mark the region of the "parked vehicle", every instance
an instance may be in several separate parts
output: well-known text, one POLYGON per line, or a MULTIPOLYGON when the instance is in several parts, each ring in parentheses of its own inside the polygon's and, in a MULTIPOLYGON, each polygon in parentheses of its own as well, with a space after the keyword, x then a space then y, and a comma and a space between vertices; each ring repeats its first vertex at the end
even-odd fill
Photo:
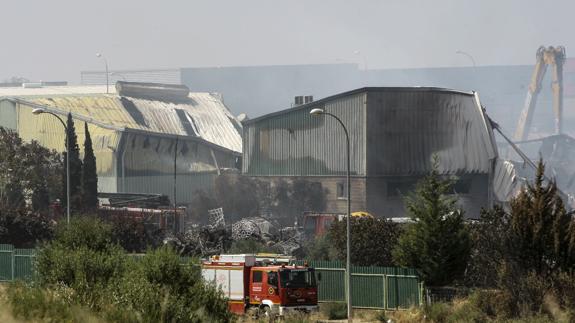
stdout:
POLYGON ((317 310, 318 299, 316 278, 314 269, 307 266, 295 266, 291 258, 285 256, 266 254, 267 255, 241 254, 237 255, 215 255, 202 262, 202 276, 206 281, 215 283, 229 300, 230 311, 240 314, 246 313, 249 309, 268 316, 283 315, 289 311, 301 311, 308 312, 317 310))

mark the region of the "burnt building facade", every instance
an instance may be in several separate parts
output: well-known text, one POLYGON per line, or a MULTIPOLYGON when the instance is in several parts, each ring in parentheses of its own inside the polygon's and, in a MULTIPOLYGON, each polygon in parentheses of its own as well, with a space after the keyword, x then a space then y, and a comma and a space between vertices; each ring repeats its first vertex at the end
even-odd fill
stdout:
POLYGON ((358 89, 243 122, 243 174, 273 183, 278 180, 292 180, 298 178, 320 183, 326 192, 326 209, 313 211, 346 213, 346 152, 344 132, 339 124, 332 118, 325 116, 310 116, 310 109, 320 108, 339 117, 348 129, 350 137, 351 165, 351 201, 352 211, 366 211, 381 217, 405 217, 404 196, 413 190, 417 182, 432 170, 434 155, 439 158, 439 172, 445 176, 453 176, 455 181, 453 189, 468 217, 477 218, 481 208, 496 202, 496 196, 492 190, 497 161, 497 150, 491 126, 482 108, 477 94, 438 88, 413 87, 395 88, 378 88, 358 89))

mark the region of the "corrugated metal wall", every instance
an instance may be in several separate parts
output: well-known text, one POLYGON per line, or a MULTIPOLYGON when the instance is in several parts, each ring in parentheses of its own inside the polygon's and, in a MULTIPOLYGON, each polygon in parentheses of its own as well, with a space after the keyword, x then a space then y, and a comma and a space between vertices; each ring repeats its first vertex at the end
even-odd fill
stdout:
MULTIPOLYGON (((166 194, 173 202, 174 166, 174 152, 176 148, 176 138, 162 137, 144 134, 125 132, 122 135, 122 148, 119 153, 118 186, 118 191, 130 193, 147 193, 166 194)), ((179 138, 177 145, 177 171, 176 175, 177 195, 176 203, 181 204, 191 203, 196 191, 201 190, 209 192, 213 189, 215 179, 218 175, 218 168, 234 168, 236 163, 236 156, 231 152, 213 149, 201 142, 179 138)))
MULTIPOLYGON (((352 306, 359 308, 388 309, 403 309, 422 304, 422 284, 415 269, 391 267, 374 267, 352 266, 352 306)), ((315 268, 317 277, 321 274, 321 280, 318 284, 318 294, 320 302, 345 302, 345 267, 342 262, 334 261, 308 261, 309 265, 315 268)), ((303 260, 299 264, 303 264, 303 260)))
POLYGON ((275 175, 283 176, 316 175, 332 175, 345 174, 346 170, 344 133, 337 121, 327 116, 309 116, 311 108, 320 107, 342 119, 350 134, 352 174, 365 175, 365 109, 366 93, 360 93, 328 102, 323 105, 312 105, 305 109, 298 108, 288 113, 246 123, 244 127, 244 143, 243 172, 249 175, 258 176, 275 175))
POLYGON ((368 158, 368 176, 379 176, 425 174, 432 169, 432 155, 438 155, 440 164, 438 169, 444 173, 454 174, 463 173, 489 173, 492 159, 496 158, 496 149, 482 115, 481 107, 476 103, 474 95, 466 93, 436 89, 386 89, 369 91, 367 112, 368 118, 367 154, 368 158))
POLYGON ((8 129, 15 130, 17 129, 17 116, 15 104, 13 102, 6 100, 0 100, 0 126, 8 129))
MULTIPOLYGON (((173 202, 173 185, 174 181, 173 174, 167 174, 161 175, 126 176, 123 182, 120 177, 118 186, 122 192, 135 193, 165 194, 170 197, 170 201, 173 202), (126 189, 121 190, 122 186, 126 189)), ((202 190, 209 193, 213 190, 215 178, 218 176, 214 171, 213 173, 199 173, 177 174, 177 197, 176 201, 178 205, 191 203, 194 196, 197 190, 202 190)))

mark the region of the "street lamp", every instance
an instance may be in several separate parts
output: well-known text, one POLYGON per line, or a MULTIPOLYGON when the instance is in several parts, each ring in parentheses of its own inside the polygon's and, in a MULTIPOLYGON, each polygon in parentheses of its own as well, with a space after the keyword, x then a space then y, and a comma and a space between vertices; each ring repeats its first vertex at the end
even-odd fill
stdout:
POLYGON ((68 130, 66 125, 62 119, 57 115, 43 108, 36 108, 31 111, 35 115, 43 114, 47 114, 51 115, 55 117, 60 121, 63 126, 65 130, 66 138, 66 191, 67 203, 66 207, 67 217, 67 223, 69 226, 70 220, 70 206, 71 202, 70 197, 70 164, 69 160, 70 156, 69 149, 69 143, 68 130))
POLYGON ((96 56, 96 57, 101 58, 103 59, 105 64, 106 78, 106 93, 109 93, 109 78, 108 65, 107 60, 101 53, 97 53, 96 56))
POLYGON ((471 60, 471 61, 473 65, 474 68, 476 68, 476 63, 472 55, 466 52, 459 50, 458 50, 454 53, 463 55, 467 57, 471 60))
POLYGON ((350 143, 348 131, 341 119, 334 115, 319 108, 315 108, 310 111, 310 115, 314 116, 325 115, 332 117, 341 125, 344 131, 346 139, 347 175, 347 206, 346 229, 346 283, 347 288, 346 290, 347 310, 348 322, 352 323, 352 310, 351 287, 351 225, 350 220, 351 216, 350 171, 350 143))

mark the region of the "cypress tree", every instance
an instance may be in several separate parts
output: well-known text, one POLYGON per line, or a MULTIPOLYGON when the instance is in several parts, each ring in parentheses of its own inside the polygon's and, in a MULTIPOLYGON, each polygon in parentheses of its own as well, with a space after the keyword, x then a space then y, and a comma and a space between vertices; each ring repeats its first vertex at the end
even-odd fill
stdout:
POLYGON ((84 123, 85 132, 84 153, 82 178, 83 194, 83 207, 88 210, 92 210, 96 209, 98 205, 97 190, 98 180, 97 176, 96 159, 93 151, 92 142, 87 123, 84 123))
POLYGON ((81 209, 82 197, 82 162, 80 158, 80 153, 73 119, 71 113, 68 113, 67 120, 67 126, 66 141, 69 137, 69 151, 64 154, 63 183, 63 190, 62 205, 66 206, 68 202, 66 194, 67 187, 66 182, 66 172, 67 160, 66 155, 70 154, 70 194, 71 202, 70 200, 71 210, 76 210, 81 209))
POLYGON ((449 195, 452 190, 452 181, 440 177, 438 170, 438 159, 435 157, 432 172, 417 184, 415 191, 406 197, 406 207, 412 221, 400 236, 398 243, 393 253, 393 257, 396 263, 401 266, 413 267, 418 269, 424 280, 430 286, 441 286, 449 284, 463 275, 469 257, 471 246, 470 235, 464 223, 464 212, 458 208, 456 199, 449 195))

